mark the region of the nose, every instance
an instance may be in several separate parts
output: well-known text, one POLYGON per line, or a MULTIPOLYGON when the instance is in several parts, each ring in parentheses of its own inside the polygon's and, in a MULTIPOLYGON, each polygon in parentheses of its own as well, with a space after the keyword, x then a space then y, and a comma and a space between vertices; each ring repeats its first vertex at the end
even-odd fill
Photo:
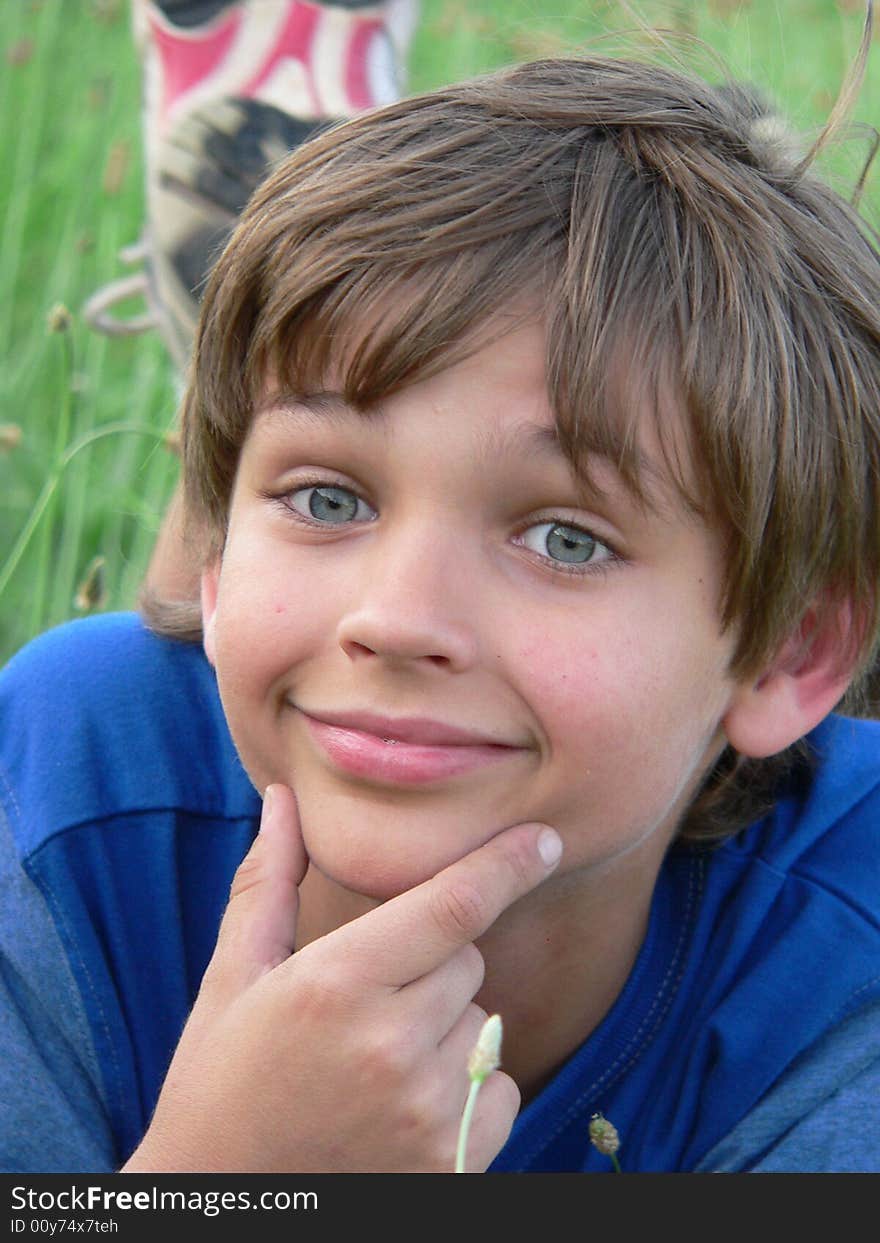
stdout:
POLYGON ((473 592, 468 589, 468 573, 460 545, 449 530, 438 532, 436 527, 404 530, 386 538, 379 539, 362 565, 358 588, 338 626, 337 639, 350 660, 381 660, 390 665, 426 664, 459 673, 474 664, 478 648, 473 606, 473 592))

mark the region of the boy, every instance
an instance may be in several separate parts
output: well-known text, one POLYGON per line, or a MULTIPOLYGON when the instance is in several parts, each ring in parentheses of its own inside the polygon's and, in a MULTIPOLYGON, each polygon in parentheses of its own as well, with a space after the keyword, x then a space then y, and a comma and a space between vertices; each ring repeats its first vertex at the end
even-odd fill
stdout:
POLYGON ((471 1170, 608 1170, 587 1132, 598 1111, 618 1129, 625 1171, 876 1169, 880 1132, 870 1101, 880 1082, 879 726, 832 714, 867 668, 876 644, 880 541, 880 264, 854 213, 789 155, 753 97, 630 61, 545 61, 391 106, 316 137, 280 165, 251 201, 206 290, 182 432, 186 496, 203 570, 197 608, 144 601, 152 632, 128 616, 77 623, 37 640, 9 665, 2 688, 2 790, 8 836, 4 912, 4 1168, 226 1171, 451 1170, 471 1048, 487 1012, 504 1019, 503 1066, 483 1086, 467 1151, 471 1170))

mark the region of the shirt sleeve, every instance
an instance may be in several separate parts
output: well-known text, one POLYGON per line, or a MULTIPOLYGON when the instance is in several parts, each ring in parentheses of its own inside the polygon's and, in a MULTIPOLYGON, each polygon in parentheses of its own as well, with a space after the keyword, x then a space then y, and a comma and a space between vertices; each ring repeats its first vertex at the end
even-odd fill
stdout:
POLYGON ((849 1015, 796 1060, 758 1104, 698 1165, 694 1172, 815 1173, 874 1173, 880 1171, 880 1000, 873 1000, 849 1015))
POLYGON ((49 910, 22 865, 0 799, 0 1103, 0 1168, 4 1173, 109 1172, 117 1168, 117 1153, 100 1086, 100 1075, 83 1004, 49 910))

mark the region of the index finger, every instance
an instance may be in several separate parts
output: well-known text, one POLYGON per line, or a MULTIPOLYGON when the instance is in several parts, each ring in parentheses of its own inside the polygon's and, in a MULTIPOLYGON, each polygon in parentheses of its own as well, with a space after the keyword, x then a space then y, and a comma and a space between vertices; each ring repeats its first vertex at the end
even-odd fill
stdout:
POLYGON ((459 949, 485 933, 506 908, 535 888, 552 872, 561 857, 562 842, 556 831, 543 824, 524 824, 510 828, 423 883, 399 895, 338 930, 334 937, 346 940, 345 957, 360 978, 392 988, 402 987, 439 966, 459 949))

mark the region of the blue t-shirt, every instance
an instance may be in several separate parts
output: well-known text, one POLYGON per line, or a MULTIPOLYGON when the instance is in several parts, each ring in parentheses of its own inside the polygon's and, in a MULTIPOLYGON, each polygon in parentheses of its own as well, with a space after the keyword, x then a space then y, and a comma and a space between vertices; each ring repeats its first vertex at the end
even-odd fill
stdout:
MULTIPOLYGON (((0 1171, 99 1171, 118 1169, 141 1139, 211 952, 233 875, 256 833, 261 805, 231 745, 212 670, 198 646, 158 638, 127 613, 71 623, 37 639, 16 656, 0 676, 0 1171)), ((771 815, 713 851, 673 847, 658 877, 647 934, 629 978, 608 1014, 538 1096, 523 1109, 492 1170, 606 1171, 611 1165, 588 1141, 589 1119, 600 1111, 621 1134, 620 1163, 628 1171, 880 1170, 880 724, 831 717, 809 737, 815 764, 793 781, 771 815)))

